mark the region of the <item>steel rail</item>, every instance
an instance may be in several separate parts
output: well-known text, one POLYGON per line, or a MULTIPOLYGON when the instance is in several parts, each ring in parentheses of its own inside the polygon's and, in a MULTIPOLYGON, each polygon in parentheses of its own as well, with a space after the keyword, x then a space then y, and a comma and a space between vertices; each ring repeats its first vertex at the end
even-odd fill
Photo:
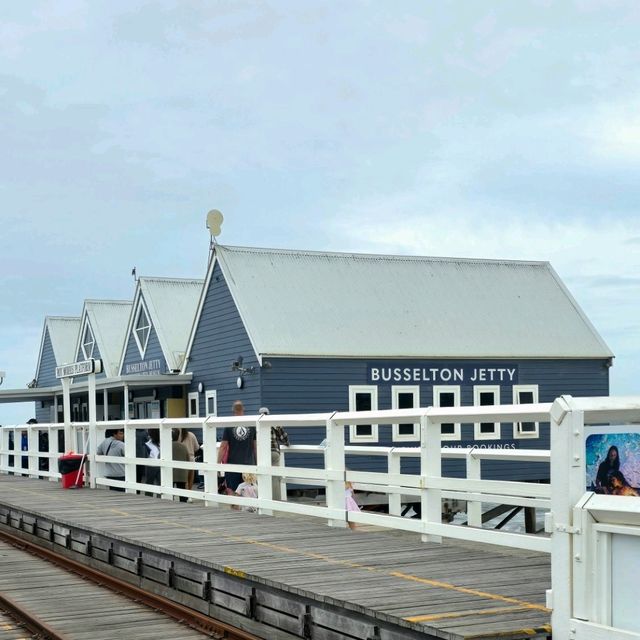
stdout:
MULTIPOLYGON (((4 531, 0 530, 0 538, 13 545, 41 558, 77 574, 111 590, 159 611, 180 622, 196 630, 208 635, 214 634, 220 640, 264 640, 259 637, 208 616, 195 610, 153 593, 147 591, 120 579, 100 572, 94 569, 27 540, 4 531)), ((69 640, 66 636, 54 635, 48 636, 53 640, 69 640)))
POLYGON ((68 636, 59 633, 34 615, 33 612, 23 607, 0 592, 0 608, 11 618, 15 620, 22 626, 29 630, 35 637, 47 640, 69 640, 68 636))

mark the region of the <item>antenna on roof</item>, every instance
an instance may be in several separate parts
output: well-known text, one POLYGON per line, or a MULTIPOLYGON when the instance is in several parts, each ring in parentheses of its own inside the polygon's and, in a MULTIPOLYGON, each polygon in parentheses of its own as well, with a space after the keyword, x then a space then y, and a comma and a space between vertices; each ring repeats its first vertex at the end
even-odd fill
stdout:
POLYGON ((132 277, 133 275, 134 281, 135 282, 137 282, 138 279, 137 274, 136 267, 134 266, 131 272, 132 277))
POLYGON ((212 258, 214 249, 216 242, 215 238, 221 234, 221 226, 224 218, 221 212, 216 209, 214 209, 208 212, 206 220, 206 225, 210 233, 210 239, 209 262, 210 263, 212 258))

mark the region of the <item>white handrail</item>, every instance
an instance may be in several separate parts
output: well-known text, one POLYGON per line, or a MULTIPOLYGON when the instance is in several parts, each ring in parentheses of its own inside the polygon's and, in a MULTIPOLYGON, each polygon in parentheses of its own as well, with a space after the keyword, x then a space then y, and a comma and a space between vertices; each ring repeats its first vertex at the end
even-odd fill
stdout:
MULTIPOLYGON (((87 451, 88 475, 91 486, 124 488, 128 492, 149 491, 168 499, 178 496, 202 500, 211 505, 255 506, 261 513, 303 513, 327 519, 333 526, 343 526, 349 521, 420 532, 425 538, 438 539, 443 535, 477 541, 490 539, 492 543, 548 551, 549 541, 543 537, 481 529, 481 502, 540 508, 549 507, 549 486, 533 483, 482 479, 481 465, 484 460, 549 463, 549 451, 527 449, 497 449, 442 447, 438 441, 427 447, 436 460, 459 459, 466 461, 467 478, 446 478, 439 474, 440 463, 425 467, 423 447, 390 447, 344 444, 345 426, 352 424, 420 422, 423 433, 428 429, 439 431, 441 422, 498 421, 549 421, 550 405, 504 405, 499 407, 456 407, 448 409, 424 409, 257 416, 101 421, 96 423, 92 439, 88 437, 92 429, 89 423, 72 423, 71 432, 79 452, 88 440, 99 444, 107 429, 122 427, 125 431, 125 455, 116 460, 111 456, 99 456, 92 450, 87 451), (222 429, 231 426, 256 427, 258 459, 255 465, 218 464, 217 448, 222 429), (176 462, 162 452, 171 452, 170 429, 175 428, 202 428, 204 462, 176 462), (291 428, 321 430, 323 444, 282 447, 280 465, 271 466, 270 429, 276 425, 291 428), (226 472, 252 472, 258 477, 258 498, 254 500, 218 494, 217 474, 226 472), (357 489, 388 496, 389 514, 345 511, 345 482, 352 482, 357 489), (279 478, 286 497, 287 483, 325 488, 324 504, 304 504, 272 499, 272 478, 279 478), (160 429, 161 459, 137 458, 135 454, 135 432, 152 428, 160 429), (441 499, 458 499, 468 502, 469 527, 442 523, 441 499), (173 469, 195 470, 204 477, 204 489, 190 491, 173 487, 173 469), (377 471, 349 470, 344 463, 347 456, 379 457, 386 469, 377 471), (138 465, 161 468, 160 486, 136 483, 136 469, 138 465), (403 501, 416 501, 428 505, 419 521, 399 517, 403 501), (125 470, 125 481, 108 480, 101 471, 103 463, 123 463, 125 470), (401 460, 416 459, 417 469, 432 469, 418 473, 401 473, 401 460), (299 454, 311 455, 316 464, 302 466, 299 454)), ((63 425, 36 424, 0 427, 0 471, 40 477, 59 478, 57 470, 38 470, 38 459, 48 458, 51 467, 57 455, 57 437, 49 439, 49 452, 38 452, 38 433, 56 433, 63 425), (28 452, 9 451, 8 434, 13 433, 14 443, 24 430, 28 433, 28 452), (23 470, 18 457, 27 455, 29 466, 23 470), (9 465, 9 456, 13 456, 13 465, 9 465)))

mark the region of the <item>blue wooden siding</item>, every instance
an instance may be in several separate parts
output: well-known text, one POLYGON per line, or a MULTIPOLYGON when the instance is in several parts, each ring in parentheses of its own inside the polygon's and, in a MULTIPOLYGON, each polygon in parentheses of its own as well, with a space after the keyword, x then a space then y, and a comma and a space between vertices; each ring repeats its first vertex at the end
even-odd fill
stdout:
POLYGON ((48 327, 46 327, 41 358, 39 364, 37 383, 37 387, 46 387, 59 385, 59 382, 55 376, 55 370, 57 365, 51 341, 48 327))
POLYGON ((35 404, 35 416, 29 416, 25 417, 25 421, 32 417, 35 417, 39 423, 49 423, 51 419, 52 414, 51 413, 53 405, 53 402, 43 401, 45 402, 37 401, 35 404))
POLYGON ((211 278, 194 338, 189 361, 186 370, 193 373, 193 377, 189 392, 197 391, 198 382, 203 382, 205 390, 200 396, 200 415, 205 416, 205 399, 207 390, 217 390, 218 415, 230 415, 233 402, 239 400, 243 401, 247 413, 256 412, 261 405, 260 383, 261 371, 249 338, 219 266, 216 264, 211 278), (232 362, 242 355, 244 368, 255 367, 255 373, 244 375, 244 386, 241 390, 236 387, 237 373, 231 370, 232 362))
POLYGON ((168 373, 168 368, 167 363, 154 327, 152 325, 144 358, 141 358, 139 350, 132 331, 129 335, 122 370, 122 375, 137 375, 142 373, 163 374, 168 373), (148 368, 143 371, 131 371, 130 374, 127 373, 127 365, 134 366, 143 362, 148 368), (160 360, 160 367, 158 368, 151 366, 158 360, 160 360))
MULTIPOLYGON (((361 359, 313 359, 269 358, 272 367, 262 372, 262 401, 274 413, 293 413, 349 410, 349 385, 370 385, 367 376, 369 361, 361 359)), ((500 404, 512 404, 513 384, 539 385, 539 402, 551 402, 560 395, 589 396, 609 395, 608 368, 604 360, 545 360, 499 361, 468 361, 456 363, 429 360, 424 367, 452 367, 456 366, 501 367, 511 364, 518 367, 517 379, 512 382, 486 382, 480 383, 500 386, 500 404)), ((512 423, 503 423, 501 431, 501 440, 474 441, 474 424, 461 425, 461 440, 444 442, 448 446, 480 446, 513 445, 517 448, 550 448, 549 424, 540 424, 540 438, 514 440, 512 423)), ((539 464, 483 463, 483 471, 490 478, 510 477, 515 470, 521 479, 548 479, 548 469, 539 464)), ((291 429, 292 444, 318 444, 324 436, 324 429, 291 429)), ((391 387, 413 382, 378 382, 378 409, 391 409, 391 387)), ((392 425, 378 425, 379 446, 418 446, 418 442, 392 442, 392 425)), ((421 382, 420 387, 420 406, 431 406, 433 402, 433 384, 421 382)), ((473 405, 474 383, 461 383, 461 405, 473 405)), ((462 475, 463 462, 449 461, 444 468, 447 475, 462 475)), ((348 461, 350 469, 371 468, 372 461, 359 457, 348 461)), ((386 465, 386 460, 374 458, 374 467, 382 470, 386 465)), ((407 461, 406 471, 417 469, 416 463, 407 461)), ((348 429, 345 436, 348 444, 348 429)))

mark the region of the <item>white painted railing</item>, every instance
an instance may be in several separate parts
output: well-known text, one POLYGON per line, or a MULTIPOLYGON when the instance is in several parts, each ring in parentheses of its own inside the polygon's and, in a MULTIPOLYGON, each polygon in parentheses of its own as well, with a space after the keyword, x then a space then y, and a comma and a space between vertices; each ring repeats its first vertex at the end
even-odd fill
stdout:
MULTIPOLYGON (((204 500, 207 505, 252 505, 265 515, 278 511, 324 518, 337 527, 353 522, 415 532, 434 542, 444 537, 551 552, 552 588, 547 595, 547 606, 552 609, 553 637, 576 640, 640 640, 640 633, 628 626, 615 626, 616 613, 622 605, 616 601, 612 565, 616 552, 615 535, 625 540, 623 557, 618 557, 628 574, 640 560, 640 498, 594 494, 586 490, 585 425, 625 425, 640 434, 640 398, 582 398, 561 397, 552 404, 442 408, 348 413, 116 422, 71 425, 70 431, 79 451, 87 445, 91 486, 118 486, 128 491, 155 491, 167 500, 179 495, 204 500), (441 423, 518 422, 550 422, 552 452, 520 449, 457 449, 441 446, 440 427, 441 423), (480 523, 482 502, 548 509, 544 527, 549 537, 482 529, 480 523), (345 427, 351 424, 388 424, 409 423, 420 424, 420 448, 345 446, 345 427), (225 426, 244 426, 257 428, 257 464, 252 466, 216 464, 217 440, 225 426), (481 463, 488 460, 551 463, 551 485, 483 479, 481 463), (204 463, 172 462, 171 458, 171 427, 203 428, 204 463), (284 450, 280 466, 271 467, 270 428, 275 425, 315 429, 315 435, 324 445, 294 445, 284 450), (272 499, 271 477, 281 478, 281 482, 323 486, 326 495, 324 504, 305 504, 272 499), (251 499, 217 494, 217 474, 224 471, 249 471, 257 474, 259 498, 251 499), (388 495, 390 514, 345 511, 345 481, 365 490, 388 495), (160 460, 135 459, 135 431, 159 427, 161 435, 160 460), (95 456, 95 448, 106 430, 122 425, 126 431, 125 458, 95 456), (204 491, 182 491, 171 486, 173 468, 198 469, 204 476, 204 491), (442 523, 442 500, 452 498, 468 502, 469 527, 442 523), (345 468, 347 455, 386 456, 386 472, 355 471, 345 468), (161 467, 161 486, 136 484, 135 464, 161 467), (123 462, 126 466, 125 482, 110 481, 101 475, 100 463, 123 462), (443 477, 442 460, 451 458, 465 459, 466 478, 443 477), (317 456, 322 463, 312 468, 285 466, 283 459, 299 453, 317 456), (421 519, 400 518, 400 505, 406 499, 421 501, 421 519), (407 457, 419 458, 419 474, 401 473, 401 460, 407 457)), ((57 433, 63 425, 24 425, 0 428, 0 472, 55 478, 59 476, 53 467, 57 456, 57 433), (48 451, 38 452, 38 432, 49 433, 48 451), (27 451, 20 451, 22 430, 29 432, 27 451), (39 471, 38 460, 49 459, 52 471, 39 471), (8 448, 11 433, 16 450, 8 448), (23 455, 27 460, 26 468, 22 468, 23 455)), ((634 584, 626 584, 621 586, 635 597, 634 584)))
MULTIPOLYGON (((89 484, 94 487, 114 486, 130 492, 141 491, 154 492, 169 500, 179 496, 202 500, 207 504, 253 506, 266 515, 276 511, 324 518, 333 526, 345 526, 348 521, 420 533, 425 540, 440 540, 442 536, 548 552, 551 545, 547 537, 482 529, 481 506, 482 502, 549 509, 550 489, 548 484, 484 479, 481 472, 482 460, 549 462, 549 452, 537 450, 489 449, 459 449, 440 446, 440 423, 548 421, 550 405, 505 406, 437 408, 315 414, 119 421, 97 422, 93 428, 87 423, 72 423, 71 430, 74 451, 87 453, 89 484), (418 448, 345 446, 345 429, 352 424, 393 424, 418 423, 421 427, 421 444, 418 448), (257 465, 217 464, 217 447, 224 427, 255 427, 257 436, 257 465), (270 428, 276 424, 285 428, 312 429, 322 443, 315 446, 294 446, 284 449, 280 466, 271 466, 270 428), (171 459, 171 431, 173 427, 202 429, 204 462, 178 462, 171 459), (389 501, 389 514, 345 511, 345 482, 351 482, 356 489, 387 494, 389 501), (258 484, 258 499, 217 494, 218 472, 255 472, 258 484), (294 483, 324 487, 325 502, 314 504, 272 499, 272 477, 278 477, 283 485, 294 483), (135 451, 136 429, 160 429, 160 459, 137 459, 135 451), (95 451, 106 430, 118 427, 125 429, 125 457, 97 456, 95 451), (468 502, 469 527, 442 523, 442 499, 456 499, 468 502), (172 469, 194 469, 204 476, 204 490, 190 490, 174 488, 172 469), (386 457, 386 471, 358 471, 346 469, 345 458, 352 455, 386 457), (442 459, 456 458, 466 460, 467 478, 442 477, 442 459), (160 468, 160 486, 136 484, 136 465, 160 468), (319 463, 306 467, 284 466, 284 459, 296 453, 314 454, 319 463), (125 481, 105 479, 101 465, 107 462, 125 464, 125 481), (400 517, 401 504, 407 499, 421 503, 421 519, 400 517), (401 460, 408 457, 418 458, 420 474, 401 473, 401 460)), ((56 478, 57 436, 49 435, 49 452, 38 452, 38 432, 54 433, 63 426, 35 424, 2 428, 2 446, 0 450, 0 472, 56 478), (8 434, 14 432, 14 443, 19 443, 22 430, 29 432, 28 469, 21 468, 22 451, 9 451, 8 434), (38 461, 41 457, 50 459, 51 472, 38 471, 38 461), (9 466, 9 455, 14 455, 14 466, 9 466)))

